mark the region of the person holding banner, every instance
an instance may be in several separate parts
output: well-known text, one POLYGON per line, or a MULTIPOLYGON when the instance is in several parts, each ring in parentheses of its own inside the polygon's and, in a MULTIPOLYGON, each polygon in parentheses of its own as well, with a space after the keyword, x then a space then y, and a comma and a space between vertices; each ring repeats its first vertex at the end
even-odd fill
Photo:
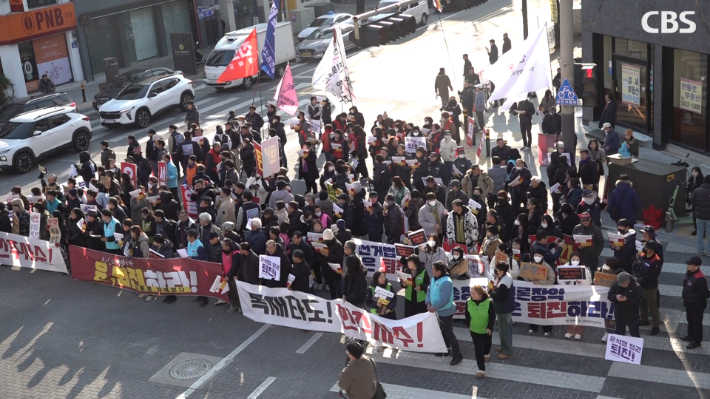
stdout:
POLYGON ((290 261, 288 257, 281 246, 276 244, 275 240, 268 240, 266 243, 266 251, 265 255, 271 257, 280 258, 279 280, 265 279, 262 282, 263 285, 270 288, 286 288, 287 283, 290 272, 290 261))
MULTIPOLYGON (((546 270, 546 275, 545 279, 535 279, 523 277, 524 281, 532 282, 536 285, 554 285, 555 283, 556 277, 554 269, 544 260, 545 252, 542 248, 537 248, 533 254, 533 264, 544 267, 546 270)), ((545 337, 551 337, 552 327, 550 324, 549 326, 543 326, 543 333, 545 337)), ((528 334, 534 334, 538 329, 538 325, 530 324, 529 327, 528 334)))
MULTIPOLYGON (((575 340, 581 340, 583 333, 584 335, 585 327, 579 323, 578 325, 566 325, 566 331, 565 338, 570 339, 574 336, 575 340)), ((584 280, 566 280, 560 282, 568 285, 592 285, 592 274, 589 268, 585 268, 584 274, 585 278, 584 280)), ((570 261, 562 266, 583 267, 585 266, 581 263, 581 255, 574 251, 570 256, 570 261)))
POLYGON ((453 283, 443 262, 437 261, 432 266, 432 275, 431 283, 427 291, 426 300, 427 308, 428 312, 437 313, 440 328, 446 345, 449 349, 448 353, 437 353, 436 356, 453 356, 450 365, 453 366, 459 364, 463 359, 458 341, 453 331, 453 316, 456 312, 456 307, 453 301, 454 297, 453 283))
POLYGON ((452 279, 464 280, 468 280, 470 277, 469 272, 469 268, 468 259, 465 258, 465 254, 462 248, 457 246, 457 247, 452 248, 451 253, 452 257, 447 266, 448 271, 452 279))
POLYGON ((332 268, 329 264, 341 265, 344 257, 344 249, 342 245, 335 237, 331 229, 327 229, 323 231, 323 240, 327 247, 327 251, 325 248, 321 249, 320 254, 323 258, 321 265, 321 274, 325 282, 329 289, 331 295, 331 299, 337 299, 343 295, 341 288, 342 275, 332 268))
POLYGON ((426 293, 430 284, 430 278, 426 270, 422 265, 417 255, 413 254, 406 257, 406 266, 403 273, 408 274, 412 279, 400 279, 401 284, 405 289, 405 301, 404 306, 405 318, 418 314, 427 312, 426 297, 426 293))
POLYGON ((475 349, 475 354, 478 370, 476 374, 476 379, 481 379, 485 377, 485 362, 490 361, 490 350, 492 346, 492 332, 496 317, 495 308, 491 303, 489 296, 483 288, 477 285, 471 288, 471 296, 466 302, 466 322, 469 328, 475 349))
POLYGON ((386 319, 397 320, 396 311, 397 297, 396 292, 392 286, 388 281, 385 273, 381 271, 378 271, 373 274, 371 286, 366 290, 365 295, 366 297, 365 304, 370 313, 378 315, 386 319), (380 291, 376 289, 380 287, 380 291))

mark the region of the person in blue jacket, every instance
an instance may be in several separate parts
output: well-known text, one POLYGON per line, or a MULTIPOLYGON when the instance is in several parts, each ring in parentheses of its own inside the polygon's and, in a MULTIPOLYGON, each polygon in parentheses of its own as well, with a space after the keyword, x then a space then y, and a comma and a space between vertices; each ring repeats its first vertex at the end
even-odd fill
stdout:
POLYGON ((192 259, 207 261, 208 259, 208 253, 204 246, 198 238, 198 233, 196 229, 191 229, 187 231, 187 239, 188 243, 186 249, 188 257, 192 259))
POLYGON ((617 154, 619 150, 620 145, 620 141, 619 134, 615 131, 610 123, 604 123, 602 127, 606 135, 604 143, 604 150, 607 156, 617 154))
POLYGON ((167 185, 170 190, 173 194, 173 198, 179 198, 178 191, 178 175, 176 166, 171 162, 171 158, 169 154, 165 154, 163 157, 163 161, 167 164, 167 185))
POLYGON ((632 225, 636 224, 636 216, 637 212, 641 207, 640 199, 627 174, 621 174, 614 190, 608 196, 607 210, 614 221, 618 223, 619 219, 627 219, 632 225))
MULTIPOLYGON (((460 363, 463 358, 458 341, 453 331, 453 316, 456 312, 456 307, 454 303, 453 288, 453 283, 443 262, 437 261, 432 266, 432 278, 426 296, 427 311, 432 312, 436 312, 438 316, 440 328, 446 345, 449 349, 449 354, 453 355, 450 365, 456 365, 460 363)), ((435 356, 443 356, 448 355, 445 353, 440 353, 435 356)))
POLYGON ((120 247, 117 240, 115 239, 114 234, 120 226, 119 222, 113 216, 110 210, 104 208, 101 212, 103 222, 103 229, 104 235, 101 239, 105 244, 106 252, 117 254, 122 254, 120 247))

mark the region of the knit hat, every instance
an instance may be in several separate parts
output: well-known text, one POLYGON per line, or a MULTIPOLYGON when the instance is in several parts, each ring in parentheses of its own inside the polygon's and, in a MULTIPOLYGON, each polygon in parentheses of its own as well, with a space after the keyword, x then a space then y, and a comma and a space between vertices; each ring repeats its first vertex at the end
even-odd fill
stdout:
POLYGON ((323 239, 327 241, 329 241, 333 239, 334 237, 333 233, 331 229, 325 229, 323 233, 323 239))

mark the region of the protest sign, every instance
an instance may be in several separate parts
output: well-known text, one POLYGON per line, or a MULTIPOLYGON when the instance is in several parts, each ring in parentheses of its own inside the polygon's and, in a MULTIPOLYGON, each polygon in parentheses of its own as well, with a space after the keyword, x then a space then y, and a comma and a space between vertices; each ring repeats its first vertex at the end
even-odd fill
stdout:
POLYGON ((59 226, 59 222, 58 218, 49 217, 47 221, 47 227, 49 231, 50 235, 49 243, 55 245, 60 243, 61 239, 61 231, 59 226))
POLYGON ((40 235, 40 226, 41 214, 36 212, 30 212, 30 226, 29 236, 30 238, 39 239, 40 235))
POLYGON ((226 296, 219 292, 214 292, 210 289, 214 281, 222 278, 223 271, 220 264, 188 259, 152 259, 130 258, 106 253, 75 246, 70 246, 70 254, 72 262, 72 277, 75 279, 113 286, 143 294, 156 295, 165 295, 208 296, 227 300, 226 296))
POLYGON ((610 242, 611 245, 620 246, 624 246, 625 244, 625 236, 622 234, 615 233, 609 232, 608 234, 608 238, 610 242))
POLYGON ((585 266, 557 266, 558 277, 558 281, 570 281, 585 280, 586 270, 585 266))
MULTIPOLYGON (((80 208, 85 215, 87 215, 90 210, 98 210, 97 206, 94 205, 82 204, 81 203, 80 208)), ((139 191, 140 193, 140 190, 136 190, 139 191)))
POLYGON ((427 242, 427 238, 423 229, 421 229, 408 233, 408 237, 413 245, 419 245, 423 244, 427 242))
POLYGON ((594 285, 606 287, 611 287, 613 283, 617 282, 617 275, 615 274, 599 272, 599 271, 594 274, 594 285))
POLYGON ((402 257, 407 257, 415 253, 415 251, 416 247, 414 246, 405 245, 401 244, 394 244, 397 252, 397 256, 402 257))
MULTIPOLYGON (((138 187, 137 182, 137 165, 125 162, 121 162, 120 165, 121 173, 127 173, 133 185, 133 187, 138 187)), ((187 147, 189 147, 191 152, 192 149, 191 145, 187 147)))
POLYGON ((151 259, 163 259, 166 257, 153 249, 149 249, 150 260, 151 259))
POLYGON ((262 141, 261 146, 263 158, 263 176, 271 176, 277 174, 280 169, 280 146, 278 137, 273 137, 266 140, 262 141))
POLYGON ((385 306, 389 305, 390 301, 394 296, 395 294, 392 292, 386 289, 384 289, 378 286, 376 286, 373 295, 373 297, 378 299, 378 305, 385 306))
POLYGON ((12 266, 56 272, 67 273, 67 268, 63 257, 60 251, 55 245, 43 240, 6 233, 0 231, 0 264, 12 266))
POLYGON ((637 252, 641 253, 643 251, 644 247, 644 243, 641 241, 636 240, 635 245, 637 252))
POLYGON ((180 186, 182 202, 183 209, 187 211, 189 217, 194 218, 198 218, 197 204, 191 200, 191 196, 192 192, 189 187, 185 184, 180 186))
POLYGON ((342 269, 341 265, 336 263, 332 263, 328 262, 329 267, 334 271, 339 274, 342 274, 342 269))
POLYGON ((263 157, 262 148, 260 143, 254 142, 253 145, 254 149, 254 153, 256 164, 256 173, 261 176, 264 176, 263 169, 263 157))
POLYGON ((237 283, 238 293, 244 316, 254 321, 295 328, 304 330, 341 333, 351 338, 365 340, 373 344, 384 344, 401 350, 420 352, 444 352, 446 349, 435 313, 428 312, 398 320, 385 319, 348 303, 340 299, 328 300, 312 295, 281 288, 270 288, 252 285, 239 281, 237 283))
POLYGON ((422 147, 427 148, 426 139, 425 137, 405 137, 405 151, 408 153, 416 153, 417 148, 422 147))
POLYGON ((334 203, 333 206, 334 217, 335 216, 341 218, 343 215, 344 210, 339 205, 334 203))
POLYGON ((295 279, 295 276, 293 274, 289 274, 287 280, 286 288, 290 288, 292 284, 295 279))
POLYGON ((268 279, 278 281, 280 280, 280 270, 281 266, 280 264, 281 258, 272 256, 260 255, 259 258, 259 278, 268 279))
POLYGON ((644 342, 643 338, 632 337, 613 334, 608 335, 605 357, 605 360, 609 360, 626 363, 640 365, 641 361, 644 342))
POLYGON ((309 243, 312 242, 322 242, 324 241, 323 237, 323 233, 308 232, 307 235, 307 240, 309 243))
POLYGON ((368 272, 368 276, 372 276, 377 270, 386 273, 388 279, 397 279, 396 270, 401 270, 399 263, 399 257, 397 256, 395 246, 391 244, 381 243, 357 239, 353 239, 357 247, 357 253, 366 268, 368 272))
POLYGON ((413 278, 411 274, 402 272, 403 271, 396 271, 396 273, 399 279, 409 285, 410 284, 412 284, 413 278))
POLYGON ((588 247, 592 245, 593 238, 592 235, 573 235, 573 237, 575 244, 578 248, 583 248, 588 247))
POLYGON ((167 185, 167 166, 166 162, 162 161, 158 161, 158 174, 157 176, 159 185, 167 185))
POLYGON ((547 267, 543 265, 538 265, 533 263, 523 262, 520 266, 520 277, 526 279, 533 280, 531 281, 540 280, 545 280, 547 277, 547 267))

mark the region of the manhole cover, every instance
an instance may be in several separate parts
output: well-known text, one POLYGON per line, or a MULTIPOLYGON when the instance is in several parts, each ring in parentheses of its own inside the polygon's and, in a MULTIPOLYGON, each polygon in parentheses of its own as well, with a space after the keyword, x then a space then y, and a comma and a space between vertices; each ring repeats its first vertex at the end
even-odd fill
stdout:
POLYGON ((177 364, 171 368, 169 373, 172 378, 179 380, 186 380, 197 379, 209 371, 213 365, 210 361, 202 359, 191 359, 177 364))

